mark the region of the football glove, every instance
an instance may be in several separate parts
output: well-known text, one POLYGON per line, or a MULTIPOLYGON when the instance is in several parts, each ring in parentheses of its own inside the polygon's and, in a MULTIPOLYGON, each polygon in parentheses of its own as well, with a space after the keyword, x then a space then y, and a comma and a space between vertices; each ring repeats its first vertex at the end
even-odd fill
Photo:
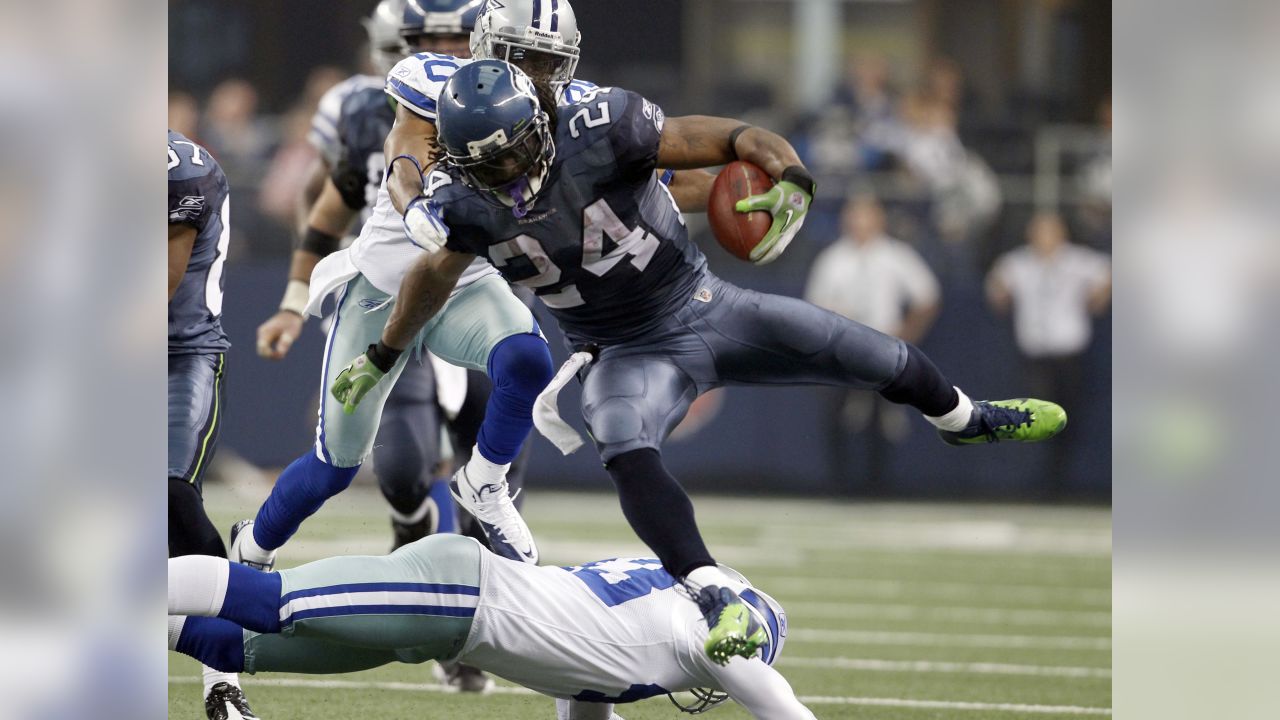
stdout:
POLYGON ((330 389, 332 396, 342 404, 345 414, 352 414, 361 401, 376 385, 395 364, 400 352, 386 348, 380 344, 370 345, 368 350, 348 364, 337 376, 330 389))
POLYGON ((801 227, 811 203, 814 186, 812 179, 802 167, 795 166, 783 172, 782 177, 769 191, 742 199, 736 203, 735 210, 739 212, 766 211, 773 216, 772 226, 748 256, 755 265, 765 265, 777 259, 787 247, 801 227))
POLYGON ((404 214, 404 227, 409 238, 416 245, 429 253, 436 252, 444 247, 449 234, 449 228, 444 223, 441 217, 438 204, 430 201, 423 195, 411 201, 404 214))

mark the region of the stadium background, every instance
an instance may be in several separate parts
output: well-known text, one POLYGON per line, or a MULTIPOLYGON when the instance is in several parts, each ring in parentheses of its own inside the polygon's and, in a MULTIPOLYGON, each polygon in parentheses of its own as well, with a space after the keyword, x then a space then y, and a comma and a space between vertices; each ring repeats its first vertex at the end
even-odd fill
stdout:
MULTIPOLYGON (((889 211, 890 233, 917 248, 942 284, 941 315, 921 345, 950 377, 976 397, 1008 397, 1026 393, 1025 368, 1009 319, 993 313, 983 298, 983 278, 999 254, 1022 243, 1026 221, 1036 209, 1059 209, 1075 241, 1110 253, 1109 184, 1090 181, 1092 170, 1110 161, 1111 4, 1078 0, 994 0, 874 2, 739 0, 616 2, 581 0, 574 5, 583 37, 578 77, 640 91, 673 115, 700 113, 740 117, 788 135, 819 179, 813 214, 783 259, 764 269, 739 262, 720 250, 697 217, 689 225, 716 273, 746 288, 800 296, 817 253, 839 236, 838 211, 847 192, 873 190, 889 211), (855 67, 887 62, 890 123, 912 129, 906 110, 915 102, 946 104, 958 142, 980 160, 971 176, 979 188, 998 191, 999 204, 930 182, 927 171, 868 139, 848 89, 855 67)), ((293 201, 310 156, 304 135, 315 101, 327 86, 357 70, 364 61, 362 18, 375 2, 178 0, 169 5, 170 124, 204 143, 219 159, 231 179, 233 244, 226 270, 224 321, 234 345, 228 360, 228 403, 219 458, 221 469, 242 468, 236 457, 273 473, 311 442, 322 334, 313 320, 283 364, 259 359, 253 352, 255 327, 277 306, 293 240, 293 201)), ((1059 399, 1071 414, 1071 450, 1062 487, 1046 486, 1054 459, 1046 446, 952 449, 937 441, 927 424, 914 417, 904 441, 890 448, 883 478, 867 478, 864 440, 852 438, 848 464, 829 468, 820 390, 729 388, 665 449, 674 472, 693 492, 751 492, 972 499, 1065 499, 1109 503, 1111 489, 1110 320, 1106 313, 1096 320, 1080 396, 1059 399)), ((606 489, 607 477, 589 449, 563 459, 542 439, 535 439, 529 488, 606 489)), ((564 415, 578 422, 576 386, 560 398, 564 415)), ((566 354, 555 336, 551 347, 558 360, 566 354)))

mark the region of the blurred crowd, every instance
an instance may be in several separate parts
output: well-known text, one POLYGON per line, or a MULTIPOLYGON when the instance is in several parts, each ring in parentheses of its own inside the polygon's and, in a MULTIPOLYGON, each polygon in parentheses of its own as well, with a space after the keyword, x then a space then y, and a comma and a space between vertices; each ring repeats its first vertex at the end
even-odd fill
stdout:
MULTIPOLYGON (((1030 394, 1108 411, 1110 379, 1087 367, 1096 318, 1107 313, 1110 295, 1111 205, 1110 98, 1099 98, 1096 122, 1050 137, 1053 165, 1044 169, 1038 144, 1057 128, 1036 117, 1020 124, 977 103, 967 90, 964 69, 954 60, 938 57, 909 79, 885 55, 867 52, 855 55, 821 109, 780 119, 785 130, 818 180, 820 191, 800 242, 779 265, 770 290, 803 296, 821 306, 935 351, 929 344, 933 323, 954 298, 952 321, 967 325, 1004 324, 1007 353, 1021 359, 1011 384, 1030 394)), ((280 115, 260 112, 258 90, 244 78, 225 79, 202 99, 177 91, 169 97, 169 126, 203 143, 219 158, 235 191, 236 224, 241 231, 232 258, 281 259, 292 247, 299 193, 317 151, 306 141, 309 121, 322 94, 349 74, 338 67, 322 66, 311 70, 297 98, 280 115)), ((848 492, 889 492, 894 482, 893 456, 913 428, 906 413, 873 394, 823 390, 829 484, 848 492)), ((1045 495, 1066 495, 1077 445, 1068 432, 1044 461, 1045 495)), ((714 244, 704 231, 696 239, 706 248, 714 244)), ((738 268, 716 268, 732 277, 738 268)))

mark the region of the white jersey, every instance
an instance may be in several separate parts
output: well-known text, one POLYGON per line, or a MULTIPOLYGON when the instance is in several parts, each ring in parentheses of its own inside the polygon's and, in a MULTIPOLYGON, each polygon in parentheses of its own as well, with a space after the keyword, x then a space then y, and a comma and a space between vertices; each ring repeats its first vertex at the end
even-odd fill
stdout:
MULTIPOLYGON (((384 176, 373 211, 350 250, 351 262, 378 289, 390 295, 397 295, 404 276, 423 251, 410 240, 403 226, 403 218, 392 204, 384 176)), ((386 78, 385 91, 404 107, 432 123, 436 121, 436 101, 444 84, 456 70, 472 60, 431 53, 419 53, 401 60, 386 78)), ((483 257, 477 257, 465 271, 454 288, 454 294, 484 276, 497 274, 497 270, 483 257)), ((575 80, 562 90, 559 103, 563 105, 580 98, 584 92, 596 86, 592 83, 575 80)))
POLYGON ((697 607, 656 559, 612 559, 570 568, 526 565, 482 552, 480 594, 469 637, 458 659, 550 696, 598 702, 626 702, 696 687, 716 687, 703 646, 707 631, 697 607))
POLYGON ((331 168, 337 166, 343 154, 343 145, 337 129, 342 106, 345 100, 353 93, 364 89, 381 87, 384 81, 377 76, 360 74, 352 76, 330 88, 321 98, 313 115, 307 137, 308 142, 318 151, 323 159, 331 168))

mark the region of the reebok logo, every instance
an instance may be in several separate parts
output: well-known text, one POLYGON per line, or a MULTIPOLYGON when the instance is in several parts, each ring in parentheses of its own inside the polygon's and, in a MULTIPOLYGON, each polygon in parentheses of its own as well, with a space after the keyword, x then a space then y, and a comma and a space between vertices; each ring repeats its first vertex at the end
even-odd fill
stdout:
POLYGON ((179 209, 198 210, 204 209, 205 204, 205 196, 185 196, 180 201, 178 205, 179 209))

